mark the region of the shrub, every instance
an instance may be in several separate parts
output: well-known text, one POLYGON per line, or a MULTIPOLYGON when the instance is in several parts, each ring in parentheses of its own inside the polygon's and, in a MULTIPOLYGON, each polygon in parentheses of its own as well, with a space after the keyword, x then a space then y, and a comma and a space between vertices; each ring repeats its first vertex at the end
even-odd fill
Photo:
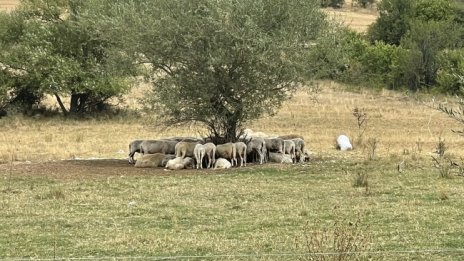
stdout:
POLYGON ((454 50, 445 50, 439 53, 438 58, 438 64, 437 81, 440 89, 445 92, 450 94, 464 96, 464 48, 454 50))

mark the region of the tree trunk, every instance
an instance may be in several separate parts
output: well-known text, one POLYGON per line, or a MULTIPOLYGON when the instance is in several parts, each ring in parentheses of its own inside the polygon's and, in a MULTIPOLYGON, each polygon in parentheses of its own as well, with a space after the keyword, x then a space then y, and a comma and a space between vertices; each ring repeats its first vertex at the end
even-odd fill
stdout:
POLYGON ((89 95, 88 93, 72 93, 71 96, 70 109, 70 113, 76 114, 85 112, 87 99, 88 99, 89 95))
POLYGON ((69 112, 68 111, 64 105, 60 97, 57 93, 54 93, 54 94, 61 109, 64 115, 67 116, 69 112))

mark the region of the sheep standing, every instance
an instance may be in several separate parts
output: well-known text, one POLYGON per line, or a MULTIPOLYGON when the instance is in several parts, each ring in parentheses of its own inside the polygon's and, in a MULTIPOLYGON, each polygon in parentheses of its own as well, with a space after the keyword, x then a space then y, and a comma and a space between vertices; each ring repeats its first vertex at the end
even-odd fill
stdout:
POLYGON ((236 148, 234 144, 229 142, 230 143, 221 144, 216 146, 216 154, 217 158, 221 158, 230 159, 232 167, 233 165, 234 167, 234 161, 236 166, 237 165, 236 154, 236 148))
POLYGON ((209 142, 204 144, 205 151, 205 155, 207 158, 208 163, 207 164, 207 168, 213 167, 215 163, 216 155, 216 145, 213 143, 209 142))
POLYGON ((265 139, 266 151, 266 160, 269 160, 270 155, 268 154, 271 152, 284 153, 285 149, 285 144, 283 139, 279 138, 267 138, 269 139, 265 139))
POLYGON ((205 156, 205 148, 203 144, 196 144, 196 145, 194 149, 194 154, 196 162, 196 168, 198 169, 203 168, 202 164, 204 156, 205 156))
POLYGON ((194 157, 194 151, 195 147, 197 144, 201 144, 201 142, 180 141, 182 142, 178 142, 175 147, 175 153, 176 157, 183 157, 181 158, 188 157, 194 157))
MULTIPOLYGON (((236 154, 240 159, 240 167, 245 166, 246 166, 247 158, 247 145, 243 142, 237 142, 234 144, 236 149, 236 154)), ((238 163, 237 164, 238 166, 238 163)))
POLYGON ((264 138, 258 137, 253 137, 247 144, 247 154, 249 155, 254 153, 258 155, 260 164, 263 164, 265 156, 266 151, 266 147, 264 138))
POLYGON ((305 158, 304 149, 305 151, 305 142, 303 139, 299 138, 296 138, 291 140, 295 143, 295 151, 296 161, 300 162, 304 162, 305 158))
POLYGON ((129 158, 128 160, 130 164, 134 164, 135 163, 134 156, 136 152, 139 153, 140 153, 140 146, 143 141, 144 140, 133 140, 129 145, 129 158))
POLYGON ((296 161, 295 144, 293 140, 284 140, 285 146, 285 154, 289 154, 293 162, 297 162, 296 161))
POLYGON ((174 154, 174 149, 177 143, 177 141, 167 140, 144 140, 140 145, 140 153, 145 154, 153 154, 157 153, 170 154, 174 154))

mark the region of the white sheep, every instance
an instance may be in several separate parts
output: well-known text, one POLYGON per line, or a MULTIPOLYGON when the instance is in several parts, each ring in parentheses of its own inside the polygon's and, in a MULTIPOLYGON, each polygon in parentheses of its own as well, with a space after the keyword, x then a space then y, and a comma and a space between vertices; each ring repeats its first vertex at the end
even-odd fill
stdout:
POLYGON ((290 155, 281 153, 271 152, 269 154, 269 161, 271 162, 282 163, 289 164, 293 163, 293 161, 290 155))
POLYGON ((208 161, 207 166, 207 168, 213 167, 215 162, 216 156, 216 145, 213 143, 209 142, 204 144, 205 152, 205 156, 206 156, 208 161))
POLYGON ((195 148, 194 149, 194 154, 196 162, 196 167, 197 169, 201 169, 203 168, 202 165, 203 159, 205 155, 205 148, 203 144, 196 144, 195 148))
POLYGON ((178 142, 175 147, 175 153, 176 157, 183 157, 181 158, 188 157, 194 157, 194 151, 195 147, 197 144, 201 144, 201 142, 195 141, 196 142, 190 141, 180 141, 182 142, 178 142))
MULTIPOLYGON (((237 142, 233 145, 235 145, 236 151, 236 157, 237 155, 240 159, 240 167, 245 166, 246 166, 247 158, 247 145, 243 142, 237 142)), ((238 166, 238 163, 237 164, 238 166)))
POLYGON ((166 165, 165 169, 170 170, 176 170, 193 167, 194 163, 194 161, 192 158, 188 157, 183 158, 181 157, 176 157, 176 158, 169 160, 166 165))
POLYGON ((229 142, 224 144, 216 145, 216 154, 217 158, 221 158, 230 159, 232 167, 233 165, 234 167, 234 162, 236 166, 237 165, 236 154, 236 148, 234 144, 229 142))
POLYGON ((254 137, 249 140, 247 144, 247 154, 249 155, 253 153, 256 153, 259 157, 260 164, 264 164, 263 163, 265 159, 266 150, 266 146, 264 138, 258 137, 254 137))
POLYGON ((352 145, 348 136, 344 135, 339 135, 337 138, 336 143, 337 141, 337 148, 341 150, 342 151, 351 150, 353 149, 352 145))
POLYGON ((216 169, 227 169, 232 167, 232 165, 227 159, 223 158, 217 158, 214 167, 216 169))
POLYGON ((296 143, 292 140, 284 140, 285 145, 285 149, 284 153, 287 154, 289 154, 293 162, 296 162, 295 144, 296 143))

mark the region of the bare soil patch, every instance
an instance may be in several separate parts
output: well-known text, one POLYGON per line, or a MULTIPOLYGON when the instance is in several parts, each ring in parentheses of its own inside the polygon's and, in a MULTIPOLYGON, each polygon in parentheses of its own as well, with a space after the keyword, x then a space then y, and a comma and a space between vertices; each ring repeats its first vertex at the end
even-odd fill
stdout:
POLYGON ((182 175, 198 175, 222 173, 229 171, 235 171, 239 169, 243 170, 253 168, 259 168, 265 166, 284 166, 279 164, 267 164, 263 165, 255 164, 247 164, 247 167, 235 168, 228 170, 203 169, 199 170, 195 169, 189 169, 172 171, 164 170, 164 168, 135 168, 134 165, 128 163, 127 159, 93 159, 91 160, 65 160, 25 163, 0 164, 0 172, 4 177, 10 174, 16 176, 23 176, 46 177, 61 180, 75 180, 93 178, 131 176, 153 176, 182 175))
POLYGON ((0 172, 7 173, 9 172, 15 175, 38 176, 44 176, 62 179, 74 179, 104 176, 120 176, 149 175, 166 175, 168 172, 161 168, 136 168, 126 160, 120 159, 99 159, 97 160, 74 160, 52 161, 36 163, 4 164, 0 165, 0 172))

